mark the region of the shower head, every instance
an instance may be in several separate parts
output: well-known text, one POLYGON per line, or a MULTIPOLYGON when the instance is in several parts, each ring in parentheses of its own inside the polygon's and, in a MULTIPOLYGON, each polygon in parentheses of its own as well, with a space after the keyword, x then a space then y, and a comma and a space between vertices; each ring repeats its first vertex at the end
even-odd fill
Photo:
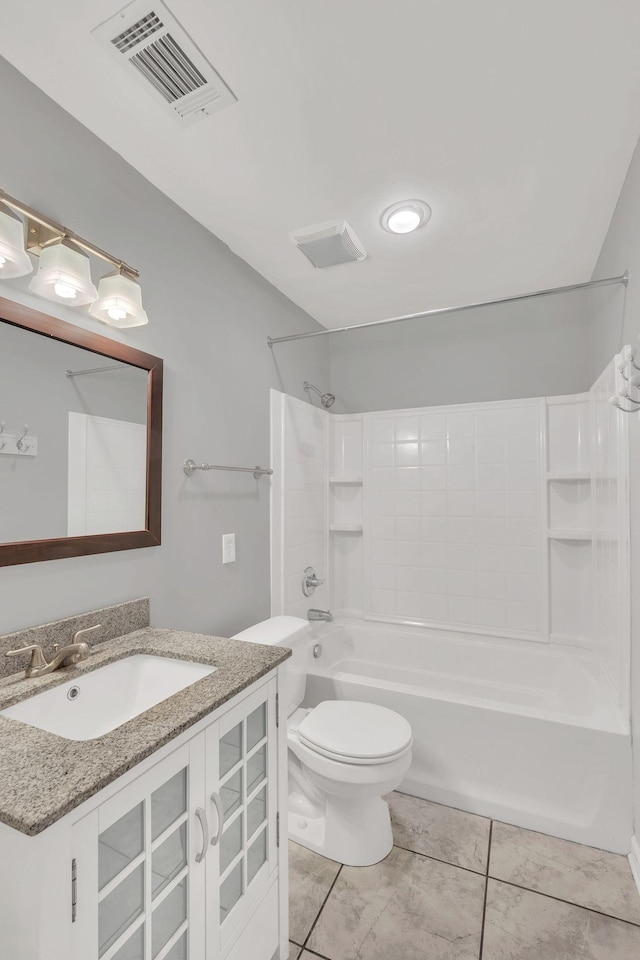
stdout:
POLYGON ((303 386, 305 391, 309 394, 312 389, 319 397, 322 406, 326 409, 332 406, 336 398, 332 393, 321 393, 319 389, 305 380, 303 386))

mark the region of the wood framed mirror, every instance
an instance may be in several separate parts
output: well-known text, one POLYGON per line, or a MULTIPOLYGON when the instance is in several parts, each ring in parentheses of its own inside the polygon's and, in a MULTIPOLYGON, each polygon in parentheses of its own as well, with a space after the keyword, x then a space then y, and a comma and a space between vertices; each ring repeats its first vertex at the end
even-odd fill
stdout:
POLYGON ((162 416, 163 360, 121 343, 0 297, 0 566, 87 555, 159 545, 161 541, 162 416))

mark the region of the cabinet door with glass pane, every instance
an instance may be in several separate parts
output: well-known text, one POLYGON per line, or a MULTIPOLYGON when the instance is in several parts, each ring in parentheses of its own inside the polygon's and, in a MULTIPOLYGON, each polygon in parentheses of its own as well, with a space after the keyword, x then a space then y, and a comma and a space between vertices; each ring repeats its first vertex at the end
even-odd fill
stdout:
POLYGON ((205 947, 204 915, 205 859, 209 841, 204 802, 204 735, 199 736, 142 775, 73 827, 73 870, 75 874, 75 919, 72 926, 73 960, 202 960, 205 947))
POLYGON ((212 841, 214 856, 209 856, 207 866, 207 960, 212 960, 252 912, 268 878, 277 865, 277 753, 276 730, 276 681, 270 681, 223 716, 216 729, 205 731, 207 794, 213 834, 212 841))

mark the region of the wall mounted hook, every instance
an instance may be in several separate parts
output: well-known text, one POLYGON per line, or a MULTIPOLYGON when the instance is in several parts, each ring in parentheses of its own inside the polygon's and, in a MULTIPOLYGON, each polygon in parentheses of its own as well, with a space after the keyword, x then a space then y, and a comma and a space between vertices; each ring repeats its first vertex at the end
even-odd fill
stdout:
POLYGON ((25 424, 23 434, 16 441, 16 447, 19 451, 23 452, 27 449, 29 445, 24 443, 25 438, 29 429, 29 425, 25 424))

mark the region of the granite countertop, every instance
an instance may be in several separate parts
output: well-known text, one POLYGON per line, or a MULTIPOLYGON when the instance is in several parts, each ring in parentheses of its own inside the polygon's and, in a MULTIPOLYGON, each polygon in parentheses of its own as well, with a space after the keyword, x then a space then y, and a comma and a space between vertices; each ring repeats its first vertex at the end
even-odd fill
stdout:
POLYGON ((216 671, 101 737, 92 740, 71 741, 19 721, 0 716, 0 822, 31 836, 37 835, 173 739, 275 668, 292 654, 288 649, 165 629, 148 627, 92 647, 89 659, 74 667, 63 668, 41 678, 25 679, 23 673, 0 680, 0 710, 57 685, 76 679, 96 668, 134 654, 149 654, 199 662, 217 667, 216 671))

